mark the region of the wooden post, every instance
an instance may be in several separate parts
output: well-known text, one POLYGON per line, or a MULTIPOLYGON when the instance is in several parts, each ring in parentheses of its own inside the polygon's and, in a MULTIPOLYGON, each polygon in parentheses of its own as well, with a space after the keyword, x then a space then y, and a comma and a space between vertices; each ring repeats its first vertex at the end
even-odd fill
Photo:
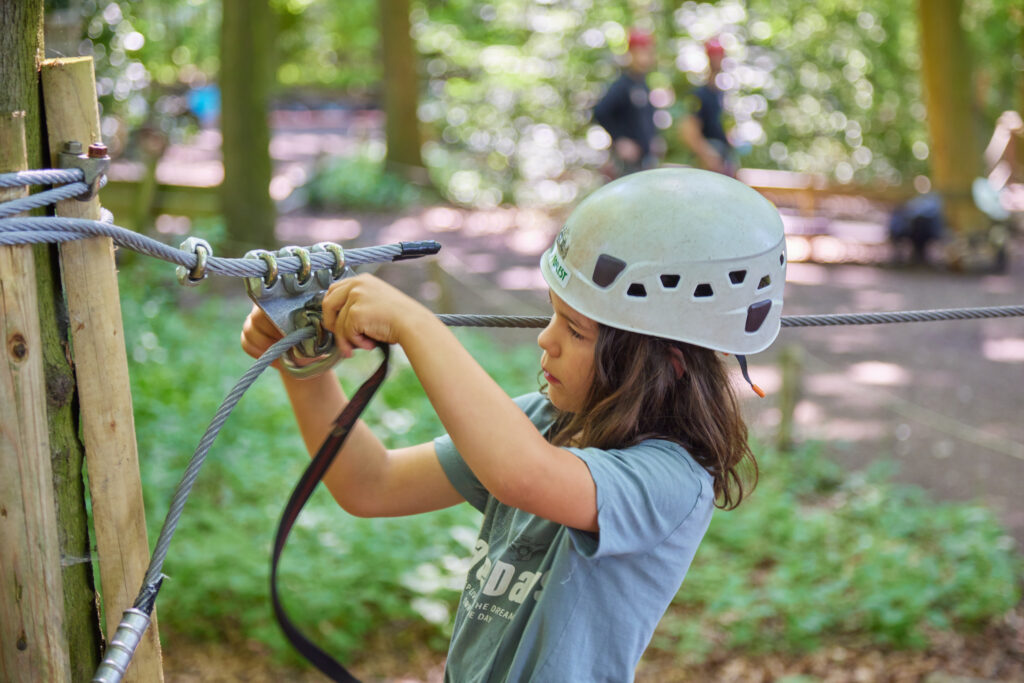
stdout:
POLYGON ((984 216, 974 204, 971 193, 972 181, 982 174, 981 145, 976 136, 970 97, 972 79, 971 62, 966 38, 960 23, 963 0, 917 0, 920 28, 923 84, 930 141, 930 164, 934 190, 942 196, 946 221, 957 239, 947 257, 954 267, 972 268, 974 261, 985 258, 971 243, 971 238, 981 235, 986 226, 984 216))
MULTIPOLYGON (((73 359, 80 399, 82 425, 105 610, 106 632, 113 635, 123 611, 132 605, 148 567, 149 551, 137 454, 126 353, 112 240, 106 236, 64 243, 60 251, 64 286, 67 296, 73 347, 73 359)), ((41 73, 50 158, 56 160, 66 141, 80 141, 84 147, 101 139, 92 58, 44 60, 41 73)), ((137 650, 125 681, 155 682, 163 679, 155 611, 152 621, 137 650)), ((99 201, 95 198, 85 203, 74 199, 58 203, 57 215, 99 220, 99 201)))
MULTIPOLYGON (((0 330, 3 334, 3 361, 0 365, 0 558, 0 680, 13 682, 70 681, 67 644, 64 632, 64 608, 60 557, 47 422, 46 393, 34 261, 30 246, 0 246, 0 330)), ((25 112, 0 114, 0 173, 26 169, 25 112)), ((0 202, 27 194, 27 188, 0 189, 0 202)))
POLYGON ((785 452, 792 448, 795 419, 795 409, 801 393, 802 363, 800 348, 795 345, 787 345, 780 351, 779 362, 781 370, 781 387, 778 395, 780 418, 776 441, 777 450, 785 452))

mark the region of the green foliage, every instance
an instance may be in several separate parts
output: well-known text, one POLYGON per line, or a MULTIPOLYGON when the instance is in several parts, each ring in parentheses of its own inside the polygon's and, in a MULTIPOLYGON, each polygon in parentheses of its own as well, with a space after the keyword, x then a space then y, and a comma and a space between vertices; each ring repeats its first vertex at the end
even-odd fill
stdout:
MULTIPOLYGON (((935 503, 917 489, 896 485, 884 466, 850 476, 811 447, 784 455, 758 448, 763 477, 755 493, 737 511, 717 513, 680 593, 657 633, 653 645, 696 660, 713 648, 784 652, 810 650, 831 639, 851 637, 866 645, 920 647, 937 631, 974 628, 1005 612, 1020 600, 1021 559, 989 511, 971 504, 935 503)), ((226 424, 199 477, 169 552, 159 614, 164 627, 197 638, 243 638, 265 642, 280 659, 297 659, 281 637, 268 604, 268 557, 279 514, 308 460, 277 377, 265 377, 250 390, 226 424)), ((301 516, 283 557, 281 581, 285 603, 302 628, 333 654, 348 660, 374 632, 402 633, 443 650, 480 517, 466 506, 403 519, 360 520, 344 514, 321 486, 301 516)), ((203 287, 185 290, 173 282, 173 267, 146 259, 122 272, 123 308, 150 538, 155 538, 172 493, 199 437, 226 393, 251 362, 237 347, 238 329, 250 305, 245 299, 212 297, 203 287)), ((405 358, 397 352, 391 373, 365 417, 390 446, 408 445, 430 439, 443 431, 405 358)), ((537 349, 530 346, 499 350, 487 336, 460 333, 471 352, 511 394, 536 389, 537 349)), ((350 393, 374 369, 378 356, 362 353, 338 366, 339 377, 350 393)))
POLYGON ((662 623, 655 645, 697 659, 716 646, 752 652, 802 652, 815 649, 831 638, 853 638, 863 646, 924 647, 935 632, 976 628, 1013 607, 1020 599, 1021 558, 989 510, 970 504, 937 503, 917 488, 892 484, 890 467, 882 465, 846 477, 813 446, 789 455, 766 451, 759 455, 763 476, 755 494, 736 511, 717 514, 671 611, 662 623))
MULTIPOLYGON (((421 74, 420 115, 427 141, 423 154, 437 185, 451 202, 488 206, 503 203, 556 205, 572 202, 600 180, 595 171, 605 158, 607 141, 589 120, 592 107, 619 70, 628 26, 639 25, 654 29, 661 64, 648 80, 656 91, 671 162, 691 160, 675 132, 689 89, 703 80, 706 63, 701 43, 710 36, 719 35, 728 53, 722 76, 737 143, 746 153, 744 166, 822 173, 838 181, 905 182, 928 171, 929 146, 920 72, 919 27, 915 3, 881 0, 672 2, 495 0, 487 3, 457 1, 413 3, 411 15, 421 74)), ((48 9, 71 5, 84 17, 81 52, 95 54, 106 138, 113 138, 123 122, 132 127, 147 119, 174 133, 188 120, 183 104, 184 91, 216 80, 219 4, 213 0, 133 2, 129 0, 48 0, 48 9)), ((382 72, 379 58, 378 1, 366 0, 329 3, 306 0, 269 0, 280 21, 274 48, 283 100, 320 92, 321 97, 379 107, 382 72)), ((984 140, 1001 111, 1019 108, 1024 18, 1017 0, 964 0, 962 21, 977 74, 975 92, 963 92, 978 112, 977 132, 984 140)))
POLYGON ((387 171, 382 158, 378 155, 365 151, 357 156, 332 158, 323 162, 303 188, 309 206, 316 210, 339 210, 354 209, 395 211, 425 202, 432 195, 428 190, 411 183, 394 173, 387 171))

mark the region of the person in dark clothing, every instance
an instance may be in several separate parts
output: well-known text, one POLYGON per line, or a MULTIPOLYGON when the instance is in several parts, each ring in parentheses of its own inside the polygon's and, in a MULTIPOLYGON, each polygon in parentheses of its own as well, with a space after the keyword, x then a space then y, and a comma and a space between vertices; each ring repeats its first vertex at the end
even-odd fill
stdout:
POLYGON ((897 208, 890 217, 888 228, 889 235, 894 251, 894 261, 901 262, 906 260, 903 254, 905 244, 910 246, 909 262, 916 265, 928 264, 928 246, 943 237, 945 230, 941 196, 935 193, 929 193, 914 198, 897 208))
POLYGON ((738 165, 736 152, 727 137, 722 120, 724 112, 723 94, 716 84, 716 77, 721 72, 724 49, 716 39, 711 39, 704 44, 709 64, 709 76, 706 84, 695 89, 689 99, 689 115, 685 116, 680 126, 680 135, 696 156, 699 164, 702 168, 735 177, 738 165))
POLYGON ((615 169, 609 174, 615 177, 641 170, 653 168, 657 163, 656 143, 657 131, 654 122, 654 108, 650 101, 650 92, 645 78, 656 62, 653 38, 650 33, 634 30, 629 35, 629 63, 620 76, 611 86, 592 111, 595 121, 605 129, 612 139, 612 163, 615 169))

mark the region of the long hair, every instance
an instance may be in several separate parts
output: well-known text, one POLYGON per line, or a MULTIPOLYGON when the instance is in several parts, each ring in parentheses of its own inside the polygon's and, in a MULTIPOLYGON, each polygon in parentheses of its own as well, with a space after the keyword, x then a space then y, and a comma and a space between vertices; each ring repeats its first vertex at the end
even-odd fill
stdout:
POLYGON ((680 443, 713 478, 716 507, 733 510, 756 484, 758 469, 747 439, 747 429, 722 359, 715 351, 689 344, 626 331, 600 324, 596 343, 593 380, 582 409, 577 413, 559 412, 548 438, 553 445, 609 448, 625 448, 654 437, 680 443), (672 360, 673 348, 678 349, 682 356, 683 374, 679 379, 672 360))

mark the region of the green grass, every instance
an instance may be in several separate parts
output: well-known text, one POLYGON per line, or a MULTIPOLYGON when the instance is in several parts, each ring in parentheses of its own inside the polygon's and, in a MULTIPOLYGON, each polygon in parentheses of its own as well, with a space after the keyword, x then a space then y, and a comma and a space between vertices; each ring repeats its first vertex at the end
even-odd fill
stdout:
MULTIPOLYGON (((883 466, 864 473, 844 473, 810 446, 786 455, 757 448, 763 478, 755 494, 735 512, 718 512, 684 585, 655 638, 654 646, 697 661, 714 648, 780 652, 805 652, 833 639, 853 637, 867 645, 921 648, 935 631, 973 629, 1004 613, 1020 600, 1021 558, 989 510, 970 504, 936 503, 918 489, 897 485, 883 466)), ((162 626, 194 638, 241 638, 264 642, 279 660, 298 661, 278 630, 268 602, 269 548, 282 508, 308 460, 274 370, 247 393, 215 443, 193 491, 165 565, 166 580, 158 602, 162 626)), ((348 517, 321 487, 302 514, 284 553, 281 577, 284 602, 303 631, 344 662, 376 632, 408 633, 442 651, 480 516, 466 506, 404 519, 364 520, 348 517)), ((173 267, 143 259, 121 274, 124 317, 150 539, 155 539, 175 486, 203 430, 230 387, 252 362, 238 347, 238 332, 250 305, 244 298, 221 298, 202 288, 185 290, 173 281, 173 267)), ((440 434, 440 426, 405 359, 395 353, 392 371, 365 417, 390 446, 418 443, 440 434)), ((535 390, 538 352, 535 347, 499 348, 488 334, 459 332, 476 357, 511 394, 535 390)), ((376 367, 377 354, 361 354, 336 369, 350 393, 376 367)))
POLYGON ((734 512, 717 513, 672 611, 662 623, 654 645, 697 659, 716 646, 752 652, 804 652, 816 649, 829 639, 850 639, 864 646, 919 648, 927 646, 931 635, 948 630, 971 631, 1011 609, 1020 599, 1021 561, 1012 541, 990 511, 977 505, 935 502, 919 488, 892 483, 892 466, 882 461, 867 472, 844 473, 811 445, 793 453, 782 454, 758 448, 763 477, 753 497, 734 512))
POLYGON ((391 211, 403 209, 437 199, 436 193, 427 188, 419 186, 386 169, 382 158, 364 149, 356 156, 325 159, 318 167, 302 189, 306 195, 309 207, 315 210, 348 210, 391 211))

